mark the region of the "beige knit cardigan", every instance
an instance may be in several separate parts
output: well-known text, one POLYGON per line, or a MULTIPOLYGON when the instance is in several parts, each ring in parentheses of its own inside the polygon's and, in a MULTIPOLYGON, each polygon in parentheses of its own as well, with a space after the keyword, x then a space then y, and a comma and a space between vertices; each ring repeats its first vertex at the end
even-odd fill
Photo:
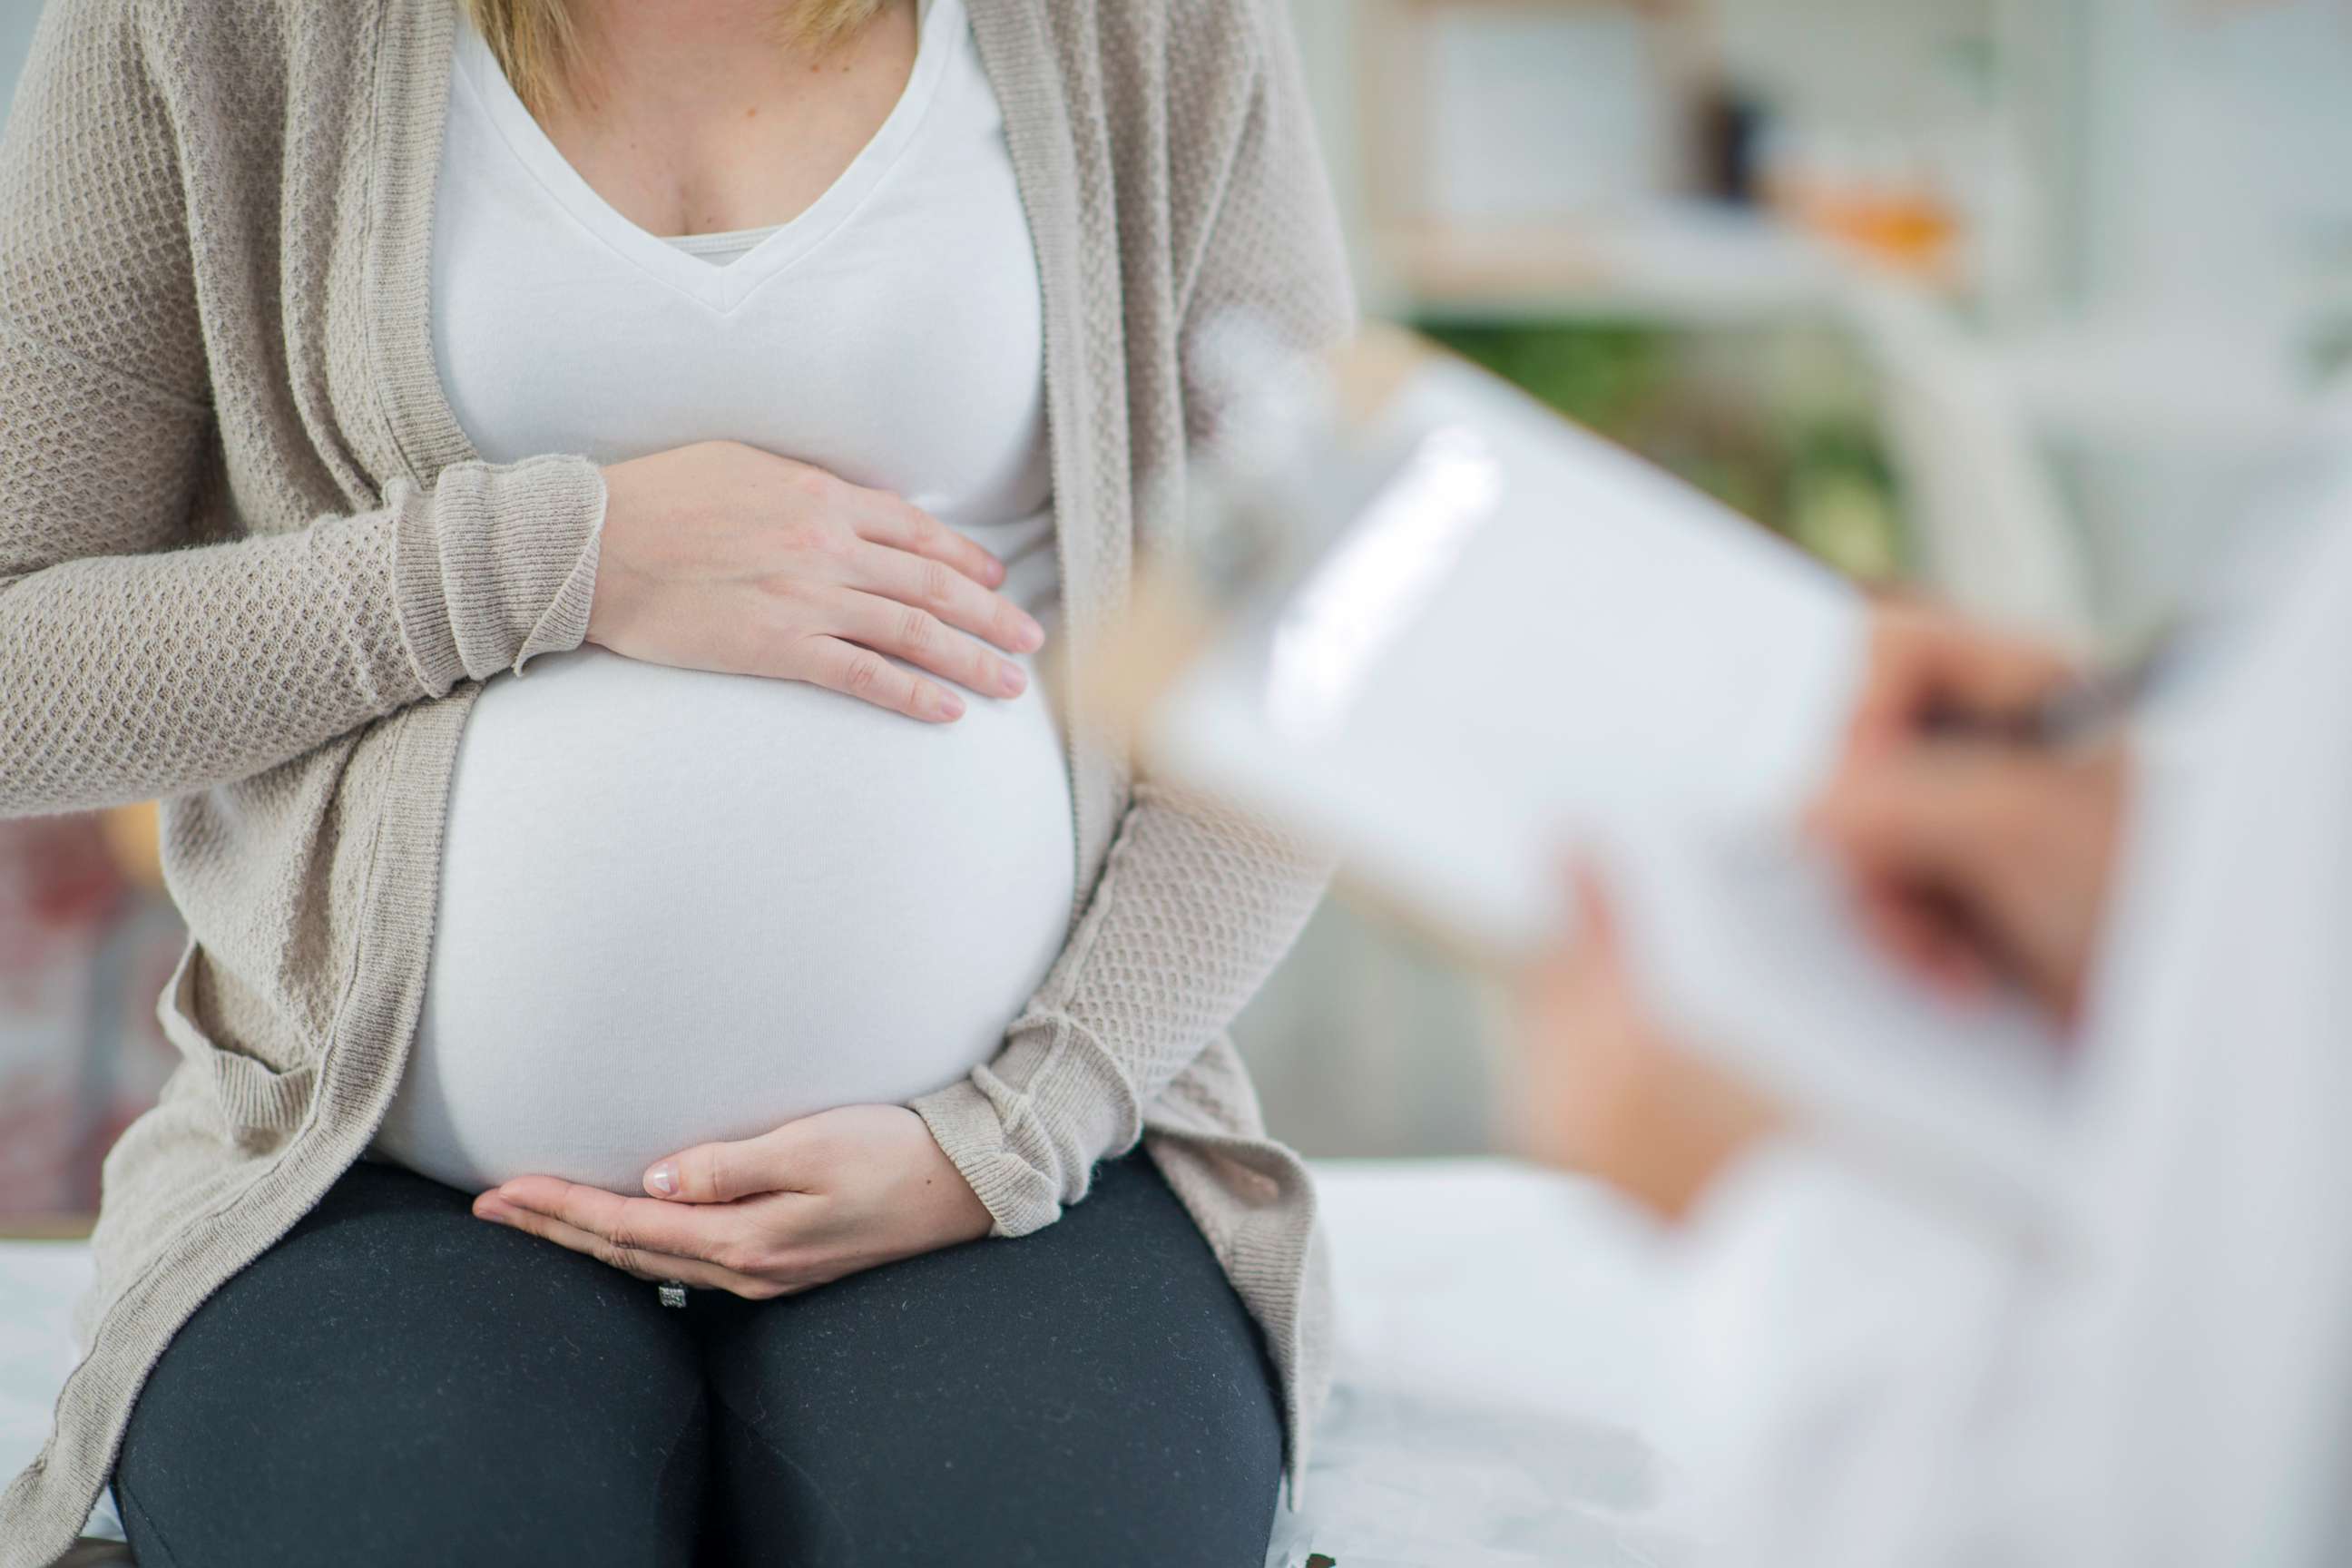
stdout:
MULTIPOLYGON (((456 0, 50 0, 0 155, 0 816, 60 811, 163 796, 167 879, 194 937, 160 1013, 185 1063, 109 1159, 83 1362, 65 1387, 47 1448, 0 1496, 0 1568, 32 1568, 66 1548, 104 1482, 140 1384, 177 1328, 216 1287, 278 1239, 366 1148, 399 1079, 425 978, 451 765, 478 683, 583 641, 594 580, 604 489, 592 463, 560 454, 500 468, 480 462, 450 414, 430 352, 427 263, 456 0)), ((1122 617, 1136 562, 1175 543, 1184 510, 1186 453, 1217 415, 1188 361, 1204 323, 1238 310, 1301 347, 1340 337, 1352 305, 1280 0, 967 0, 999 98, 1043 276, 1048 408, 1065 596, 1064 675, 1093 656, 1122 617)), ((1297 1159, 1265 1137, 1251 1086, 1223 1029, 1292 941, 1319 890, 1317 871, 1267 836, 1135 779, 1112 738, 1079 721, 1070 731, 1078 894, 1066 952, 992 1062, 917 1107, 1009 1237, 1037 1230, 1084 1196, 1095 1161, 1145 1142, 1262 1326, 1285 1388, 1295 1484, 1328 1353, 1312 1191, 1297 1159)))

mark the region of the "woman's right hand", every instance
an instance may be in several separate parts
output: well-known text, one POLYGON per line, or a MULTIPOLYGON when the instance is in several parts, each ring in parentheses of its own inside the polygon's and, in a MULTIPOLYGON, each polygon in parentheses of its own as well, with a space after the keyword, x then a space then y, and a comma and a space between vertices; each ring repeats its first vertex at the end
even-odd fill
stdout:
POLYGON ((1042 647, 1045 632, 1035 620, 997 592, 1006 569, 985 551, 897 497, 856 486, 812 466, 722 440, 676 448, 604 468, 608 500, 587 640, 629 658, 680 668, 808 681, 925 721, 950 722, 965 712, 962 698, 944 685, 901 668, 895 658, 990 697, 1017 696, 1028 684, 1024 668, 982 645, 1024 654, 1042 647))

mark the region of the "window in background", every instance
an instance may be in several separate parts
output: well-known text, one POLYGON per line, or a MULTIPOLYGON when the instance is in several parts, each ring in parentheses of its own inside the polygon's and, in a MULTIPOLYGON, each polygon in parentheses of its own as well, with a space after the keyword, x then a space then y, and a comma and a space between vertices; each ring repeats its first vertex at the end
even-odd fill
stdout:
POLYGON ((1455 4, 1426 9, 1412 40, 1429 113, 1415 133, 1424 149, 1425 200, 1432 218, 1444 223, 1511 223, 1611 211, 1649 195, 1679 164, 1672 124, 1654 87, 1663 69, 1652 20, 1612 5, 1577 5, 1564 10, 1455 4))
POLYGON ((1409 291, 1452 290, 1498 268, 1534 268, 1596 226, 1621 224, 1688 183, 1692 162, 1685 103, 1695 10, 1683 0, 1372 0, 1360 17, 1367 71, 1360 99, 1373 240, 1409 291))

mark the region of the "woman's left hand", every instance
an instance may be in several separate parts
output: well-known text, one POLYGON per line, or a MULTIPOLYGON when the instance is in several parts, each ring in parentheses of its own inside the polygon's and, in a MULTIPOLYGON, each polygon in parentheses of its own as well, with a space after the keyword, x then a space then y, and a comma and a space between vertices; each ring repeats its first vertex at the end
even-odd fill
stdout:
POLYGON ((802 1291, 858 1271, 984 1237, 992 1226, 990 1215, 915 1112, 902 1106, 851 1106, 803 1118, 749 1142, 700 1145, 655 1163, 645 1177, 649 1197, 630 1197, 549 1176, 520 1177, 478 1197, 473 1213, 583 1253, 649 1281, 675 1281, 759 1300, 802 1291))

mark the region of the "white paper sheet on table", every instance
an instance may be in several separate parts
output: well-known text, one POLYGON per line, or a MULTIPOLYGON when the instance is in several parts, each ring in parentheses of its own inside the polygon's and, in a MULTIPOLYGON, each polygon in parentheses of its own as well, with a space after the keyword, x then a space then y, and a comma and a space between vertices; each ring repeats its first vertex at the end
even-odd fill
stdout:
POLYGON ((1650 1438, 1662 1377, 1663 1287, 1654 1230, 1594 1184, 1497 1162, 1346 1163, 1317 1168, 1333 1251, 1339 1321, 1336 1392, 1318 1430, 1302 1514, 1287 1520, 1268 1568, 1297 1568, 1317 1552, 1349 1568, 1675 1568, 1697 1559, 1677 1510, 1676 1468, 1650 1438))
MULTIPOLYGON (((4 1485, 36 1457, 47 1436, 54 1403, 76 1359, 70 1330, 71 1309, 91 1280, 93 1265, 86 1244, 62 1241, 0 1242, 0 1485, 4 1485)), ((119 1542, 123 1536, 110 1499, 102 1496, 85 1531, 85 1537, 119 1542)))

